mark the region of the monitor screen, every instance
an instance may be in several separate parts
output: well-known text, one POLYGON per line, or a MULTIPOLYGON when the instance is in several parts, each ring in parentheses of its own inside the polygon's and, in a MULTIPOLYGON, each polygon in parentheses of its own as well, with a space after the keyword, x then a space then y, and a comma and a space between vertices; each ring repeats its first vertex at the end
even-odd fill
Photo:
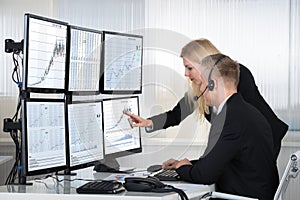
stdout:
POLYGON ((21 89, 34 92, 64 92, 65 88, 65 79, 67 59, 66 60, 67 30, 67 23, 30 14, 25 14, 24 41, 24 54, 23 85, 21 89))
POLYGON ((65 111, 65 105, 64 100, 44 99, 31 99, 29 100, 22 100, 22 112, 23 116, 22 121, 22 131, 25 138, 25 146, 21 148, 26 152, 25 160, 26 174, 29 175, 43 174, 62 170, 67 168, 66 143, 65 111))
POLYGON ((101 54, 102 32, 90 29, 82 28, 80 27, 70 26, 70 51, 69 66, 68 87, 68 91, 81 92, 91 92, 100 93, 99 85, 100 83, 100 76, 101 54))
POLYGON ((102 102, 73 102, 72 104, 68 104, 68 128, 69 150, 69 166, 71 169, 80 168, 86 167, 92 165, 98 161, 104 158, 103 134, 102 127, 102 102))
POLYGON ((135 114, 139 115, 139 105, 138 96, 132 97, 126 97, 114 99, 103 99, 103 124, 104 138, 105 156, 110 155, 116 155, 116 157, 127 155, 131 153, 136 153, 142 151, 141 141, 141 137, 140 128, 131 128, 131 127, 128 121, 128 116, 124 114, 124 111, 128 111, 135 114))
POLYGON ((104 30, 103 35, 104 40, 103 49, 103 62, 101 70, 102 77, 101 78, 101 92, 105 94, 136 94, 142 92, 142 69, 143 37, 138 35, 127 34, 112 32, 105 32, 104 30))

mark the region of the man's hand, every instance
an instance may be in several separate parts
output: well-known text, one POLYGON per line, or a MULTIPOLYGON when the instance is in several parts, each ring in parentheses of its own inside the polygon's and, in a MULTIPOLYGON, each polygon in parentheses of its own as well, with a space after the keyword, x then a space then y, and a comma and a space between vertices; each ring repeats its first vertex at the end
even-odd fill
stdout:
POLYGON ((184 159, 183 159, 179 161, 180 160, 170 159, 168 160, 163 163, 162 167, 164 170, 171 169, 176 169, 180 167, 180 166, 187 165, 192 165, 192 163, 186 158, 184 159))
POLYGON ((186 158, 183 159, 178 162, 177 163, 175 167, 176 169, 180 167, 180 166, 187 165, 192 165, 192 163, 186 158))
POLYGON ((164 170, 171 169, 175 169, 177 164, 179 161, 174 159, 170 159, 168 160, 164 162, 163 161, 162 167, 164 170))

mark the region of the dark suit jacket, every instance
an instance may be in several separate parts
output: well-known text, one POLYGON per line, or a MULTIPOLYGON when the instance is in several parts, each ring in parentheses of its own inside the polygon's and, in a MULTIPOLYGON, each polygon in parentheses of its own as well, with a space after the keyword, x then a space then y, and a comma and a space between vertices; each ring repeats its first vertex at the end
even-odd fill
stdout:
MULTIPOLYGON (((288 129, 287 125, 277 117, 260 93, 255 83, 255 81, 250 71, 244 66, 240 64, 240 78, 238 86, 238 92, 243 96, 244 100, 248 102, 258 109, 265 117, 271 126, 272 130, 272 136, 274 143, 274 147, 273 147, 276 159, 280 151, 281 145, 281 141, 288 129)), ((173 109, 167 112, 151 117, 154 126, 152 131, 168 128, 168 127, 177 125, 189 115, 194 111, 194 107, 189 101, 186 93, 185 95, 177 104, 173 109)), ((206 118, 210 121, 210 116, 206 114, 206 118)))
POLYGON ((180 167, 176 170, 183 180, 195 183, 204 184, 216 184, 216 191, 258 198, 261 200, 268 199, 273 199, 279 180, 275 159, 273 155, 273 144, 271 127, 265 118, 255 107, 244 101, 241 95, 237 93, 231 96, 227 101, 221 112, 211 122, 211 126, 208 143, 208 147, 212 147, 206 154, 197 161, 192 161, 193 165, 185 165, 180 167))

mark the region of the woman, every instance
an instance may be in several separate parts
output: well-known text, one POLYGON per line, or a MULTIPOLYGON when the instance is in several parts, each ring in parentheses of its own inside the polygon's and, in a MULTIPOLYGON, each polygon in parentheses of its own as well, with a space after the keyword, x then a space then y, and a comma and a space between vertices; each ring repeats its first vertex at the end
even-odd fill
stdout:
MULTIPOLYGON (((165 129, 171 126, 176 126, 196 109, 198 110, 200 116, 204 116, 210 121, 210 112, 206 109, 202 95, 199 91, 201 85, 200 74, 195 64, 199 64, 204 57, 220 53, 220 52, 208 39, 200 39, 196 40, 193 40, 182 48, 181 55, 185 69, 185 76, 189 78, 193 91, 188 91, 173 109, 155 116, 145 119, 139 116, 130 113, 126 113, 130 118, 130 122, 133 127, 145 127, 147 132, 155 131, 161 129, 165 129)), ((249 69, 240 64, 240 77, 237 89, 246 101, 258 109, 264 116, 270 124, 272 129, 273 141, 274 147, 273 147, 275 159, 277 159, 281 146, 281 141, 288 129, 288 125, 279 119, 261 95, 255 83, 254 78, 249 69)), ((209 110, 212 111, 211 107, 209 110)))

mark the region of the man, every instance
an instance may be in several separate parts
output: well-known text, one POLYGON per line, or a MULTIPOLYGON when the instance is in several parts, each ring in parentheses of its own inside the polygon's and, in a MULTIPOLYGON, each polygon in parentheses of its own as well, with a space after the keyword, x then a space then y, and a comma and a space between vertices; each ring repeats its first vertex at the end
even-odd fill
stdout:
POLYGON ((181 176, 182 180, 202 184, 215 184, 216 191, 262 199, 273 199, 279 180, 273 148, 272 131, 270 125, 262 114, 254 107, 245 101, 237 91, 237 87, 239 79, 239 65, 227 56, 220 54, 216 54, 207 57, 202 60, 199 66, 201 77, 203 83, 200 89, 207 106, 213 106, 217 112, 212 115, 211 124, 211 128, 209 134, 208 145, 203 155, 199 160, 189 161, 188 159, 178 160, 171 159, 163 163, 163 169, 176 169, 177 173, 181 176))

